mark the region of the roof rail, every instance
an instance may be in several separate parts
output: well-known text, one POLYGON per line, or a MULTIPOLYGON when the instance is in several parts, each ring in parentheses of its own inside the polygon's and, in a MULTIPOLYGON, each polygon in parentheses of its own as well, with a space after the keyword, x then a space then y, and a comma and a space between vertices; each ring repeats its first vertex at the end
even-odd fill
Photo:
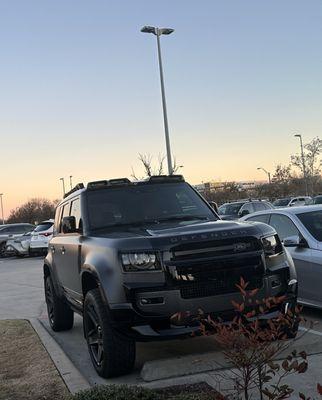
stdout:
POLYGON ((64 194, 63 198, 65 198, 69 196, 71 194, 79 190, 84 189, 84 184, 82 183, 78 183, 76 186, 66 193, 64 194))

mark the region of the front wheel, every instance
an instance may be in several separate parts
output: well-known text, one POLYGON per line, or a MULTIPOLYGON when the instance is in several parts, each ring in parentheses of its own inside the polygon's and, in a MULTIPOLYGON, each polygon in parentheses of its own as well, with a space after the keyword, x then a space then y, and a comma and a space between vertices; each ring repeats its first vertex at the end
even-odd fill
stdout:
POLYGON ((66 303, 62 299, 57 296, 53 282, 50 275, 45 278, 45 295, 47 307, 48 317, 51 328, 55 331, 62 331, 69 330, 73 327, 74 317, 74 313, 66 303))
POLYGON ((84 305, 84 331, 91 359, 96 370, 99 375, 105 378, 116 376, 123 375, 129 372, 133 369, 135 361, 135 341, 123 335, 114 328, 106 306, 103 302, 99 289, 92 289, 86 295, 84 305))

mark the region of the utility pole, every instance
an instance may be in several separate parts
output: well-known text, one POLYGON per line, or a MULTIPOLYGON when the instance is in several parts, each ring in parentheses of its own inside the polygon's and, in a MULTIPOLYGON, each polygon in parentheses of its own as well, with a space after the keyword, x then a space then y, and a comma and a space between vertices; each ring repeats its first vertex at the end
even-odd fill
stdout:
POLYGON ((70 184, 70 189, 72 189, 73 188, 72 183, 72 175, 69 176, 70 184))
POLYGON ((295 134, 294 136, 299 138, 300 140, 301 155, 302 163, 303 173, 305 184, 305 188, 306 196, 308 196, 308 187, 307 174, 305 162, 304 151, 303 145, 302 136, 301 134, 295 134))
POLYGON ((149 26, 144 26, 141 30, 141 32, 146 33, 151 33, 155 35, 157 39, 157 43, 158 57, 160 78, 161 88, 162 101, 163 111, 164 124, 165 134, 166 147, 168 170, 168 174, 171 175, 173 174, 173 170, 172 161, 170 140, 169 133, 168 121, 167 112, 166 97, 165 93, 164 80, 161 51, 160 36, 163 35, 168 35, 174 32, 174 29, 168 28, 161 28, 149 26))
POLYGON ((60 181, 62 182, 63 191, 63 195, 65 195, 66 191, 65 190, 65 182, 63 176, 61 179, 60 177, 60 181))

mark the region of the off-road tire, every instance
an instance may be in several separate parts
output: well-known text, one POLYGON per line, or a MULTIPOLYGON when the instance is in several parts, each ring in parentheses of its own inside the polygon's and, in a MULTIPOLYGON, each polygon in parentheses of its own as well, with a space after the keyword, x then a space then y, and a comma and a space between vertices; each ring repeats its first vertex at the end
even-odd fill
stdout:
POLYGON ((0 242, 0 258, 1 258, 5 256, 6 242, 2 242, 1 244, 0 242))
POLYGON ((134 368, 136 350, 135 341, 127 337, 117 330, 113 324, 107 307, 104 303, 98 288, 89 291, 85 296, 83 321, 84 325, 84 331, 91 359, 96 370, 99 375, 105 378, 123 375, 130 372, 134 368))
POLYGON ((51 276, 50 275, 45 278, 45 295, 47 307, 48 317, 49 322, 51 327, 54 332, 70 330, 73 326, 74 318, 74 313, 66 303, 62 299, 57 296, 51 276))

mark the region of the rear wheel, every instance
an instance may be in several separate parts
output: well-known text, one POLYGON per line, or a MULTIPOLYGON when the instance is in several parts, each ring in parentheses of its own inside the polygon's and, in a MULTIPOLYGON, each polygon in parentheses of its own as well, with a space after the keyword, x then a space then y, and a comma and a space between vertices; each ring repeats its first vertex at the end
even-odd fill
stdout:
POLYGON ((45 278, 45 295, 47 306, 48 317, 51 328, 55 331, 60 331, 69 330, 73 327, 74 317, 74 313, 70 308, 62 299, 57 296, 53 283, 51 276, 50 275, 45 278))
POLYGON ((99 289, 92 289, 86 295, 84 305, 84 331, 91 359, 96 370, 99 375, 106 378, 125 374, 129 372, 133 369, 135 361, 135 341, 125 336, 116 330, 112 323, 108 310, 105 304, 103 303, 99 289))
POLYGON ((0 258, 3 257, 4 257, 5 253, 6 246, 6 242, 2 242, 4 243, 0 243, 0 258))

